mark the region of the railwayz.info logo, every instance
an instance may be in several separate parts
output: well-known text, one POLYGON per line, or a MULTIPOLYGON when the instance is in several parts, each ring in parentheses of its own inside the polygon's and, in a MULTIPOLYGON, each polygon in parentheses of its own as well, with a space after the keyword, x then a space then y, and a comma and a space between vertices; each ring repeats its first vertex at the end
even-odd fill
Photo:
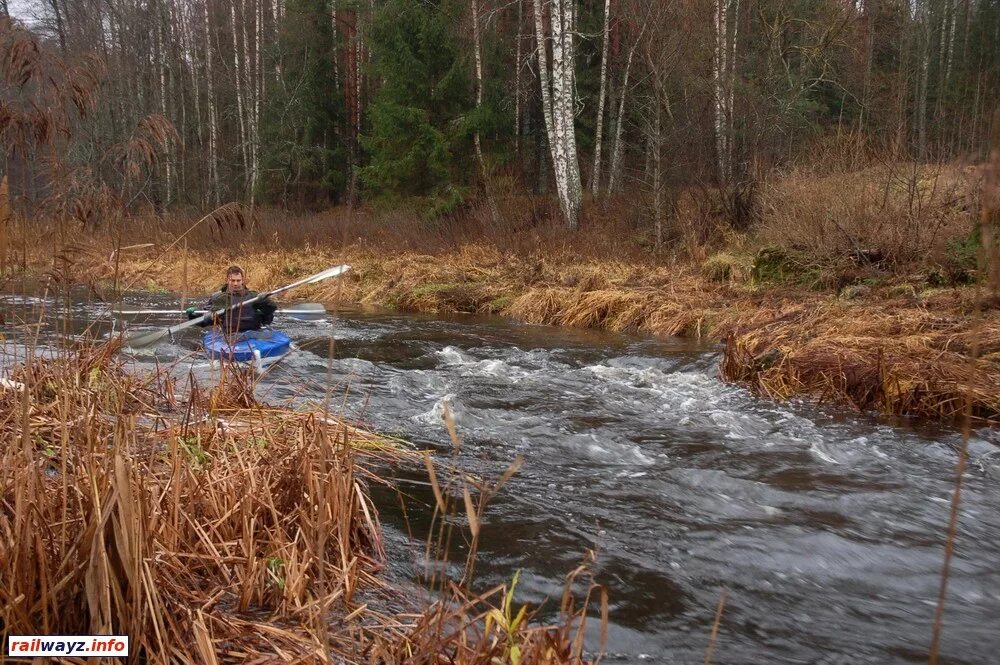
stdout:
POLYGON ((7 642, 7 656, 14 658, 55 657, 76 657, 80 658, 97 657, 127 657, 129 653, 129 636, 120 635, 9 635, 7 642))

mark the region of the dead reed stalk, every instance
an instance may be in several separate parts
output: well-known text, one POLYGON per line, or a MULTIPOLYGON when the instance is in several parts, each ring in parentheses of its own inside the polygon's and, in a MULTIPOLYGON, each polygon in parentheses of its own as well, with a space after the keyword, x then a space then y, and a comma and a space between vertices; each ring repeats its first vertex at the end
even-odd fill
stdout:
MULTIPOLYGON (((353 612, 355 590, 366 585, 385 559, 377 516, 364 487, 372 476, 357 469, 355 444, 372 438, 334 419, 268 409, 239 400, 225 404, 193 395, 190 402, 171 405, 172 391, 164 390, 163 377, 140 378, 126 371, 110 346, 94 346, 51 360, 34 360, 15 368, 0 398, 4 466, 0 470, 0 618, 6 634, 130 634, 134 661, 206 663, 246 661, 287 657, 328 662, 334 652, 351 652, 358 646, 348 639, 334 640, 327 651, 319 650, 312 619, 353 612), (167 407, 178 416, 171 420, 160 411, 167 407)), ((236 378, 223 388, 235 395, 236 378)))

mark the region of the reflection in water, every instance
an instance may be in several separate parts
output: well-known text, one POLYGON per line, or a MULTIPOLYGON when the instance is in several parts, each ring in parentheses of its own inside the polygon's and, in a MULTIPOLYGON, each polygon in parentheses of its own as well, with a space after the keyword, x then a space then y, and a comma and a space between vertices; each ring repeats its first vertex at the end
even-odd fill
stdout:
MULTIPOLYGON (((873 419, 799 405, 776 405, 715 379, 716 351, 681 340, 650 340, 590 331, 561 330, 464 317, 442 318, 347 311, 333 324, 293 323, 284 329, 304 347, 266 376, 260 389, 266 400, 321 400, 332 380, 349 416, 423 445, 449 449, 440 414, 447 399, 465 442, 461 455, 463 467, 487 477, 499 476, 518 452, 526 463, 485 514, 478 571, 482 585, 509 579, 520 568, 519 600, 537 602, 561 594, 562 580, 589 547, 598 551, 597 579, 611 590, 611 662, 701 662, 720 589, 729 588, 714 663, 859 663, 926 662, 959 436, 951 432, 895 427, 873 419), (338 338, 329 360, 331 332, 338 338)), ((989 462, 997 434, 981 431, 972 441, 972 460, 963 500, 943 641, 944 663, 996 663, 1000 645, 1000 469, 989 462)), ((409 498, 410 525, 418 535, 426 534, 431 498, 418 469, 393 470, 409 498)), ((196 334, 156 348, 156 358, 207 381, 208 365, 196 355, 196 334)), ((393 542, 404 543, 405 528, 395 493, 375 488, 393 542)), ((40 302, 7 300, 3 307, 14 316, 38 321, 40 302)), ((69 305, 78 331, 99 308, 77 300, 69 305)), ((400 546, 393 569, 400 575, 415 575, 413 553, 400 546)), ((129 305, 153 304, 162 297, 136 295, 129 305)), ((141 368, 154 360, 148 354, 135 359, 141 368)))

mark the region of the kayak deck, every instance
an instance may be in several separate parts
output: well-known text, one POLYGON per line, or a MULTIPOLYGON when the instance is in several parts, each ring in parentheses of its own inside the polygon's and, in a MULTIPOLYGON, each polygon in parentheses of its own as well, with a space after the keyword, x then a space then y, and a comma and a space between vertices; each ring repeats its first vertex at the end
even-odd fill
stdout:
POLYGON ((203 333, 202 338, 205 354, 212 360, 229 360, 237 362, 254 362, 259 368, 278 361, 292 350, 292 341, 288 336, 277 330, 262 329, 258 330, 242 332, 235 335, 230 335, 214 330, 203 333))

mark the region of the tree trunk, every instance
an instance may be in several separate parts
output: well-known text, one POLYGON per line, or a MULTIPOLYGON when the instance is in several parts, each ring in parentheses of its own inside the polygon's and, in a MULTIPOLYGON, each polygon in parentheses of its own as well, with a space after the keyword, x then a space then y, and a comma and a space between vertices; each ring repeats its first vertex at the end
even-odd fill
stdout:
POLYGON ((544 19, 540 0, 533 0, 534 7, 537 54, 542 106, 546 135, 550 144, 550 150, 553 150, 553 167, 557 172, 560 165, 556 163, 554 150, 551 146, 555 131, 553 126, 552 91, 549 81, 547 42, 544 29, 544 19))
POLYGON ((331 21, 332 65, 334 77, 334 94, 338 93, 341 87, 339 67, 337 53, 337 36, 338 32, 337 25, 337 0, 331 0, 331 21))
MULTIPOLYGON (((164 118, 169 118, 167 103, 167 78, 168 60, 164 43, 163 30, 164 19, 160 0, 157 4, 156 19, 156 58, 158 63, 160 110, 164 118)), ((165 155, 163 160, 165 173, 165 195, 162 202, 165 207, 169 202, 172 186, 172 166, 169 155, 165 155)))
POLYGON ((252 166, 250 182, 250 201, 251 209, 255 207, 258 182, 260 171, 260 131, 261 111, 264 95, 263 51, 262 46, 263 0, 253 0, 255 4, 255 43, 254 60, 255 64, 253 81, 254 93, 252 134, 251 139, 252 166))
POLYGON ((515 57, 515 84, 514 88, 515 96, 515 109, 514 113, 515 127, 515 155, 520 156, 521 138, 521 77, 523 8, 523 0, 517 0, 517 19, 515 57))
POLYGON ((245 185, 249 169, 249 158, 247 150, 247 135, 243 77, 241 73, 241 61, 236 18, 236 0, 230 0, 229 4, 230 8, 231 30, 233 45, 234 85, 236 94, 240 152, 242 160, 245 185))
MULTIPOLYGON (((280 0, 271 0, 274 34, 274 43, 277 44, 280 38, 280 17, 281 11, 280 4, 280 0)), ((280 81, 282 74, 280 51, 275 58, 275 68, 274 73, 276 81, 280 81)))
POLYGON ((347 193, 348 201, 353 205, 357 197, 356 167, 358 163, 359 153, 357 144, 359 125, 357 92, 359 85, 356 80, 358 71, 356 40, 358 16, 357 10, 349 7, 343 12, 344 32, 343 42, 344 60, 344 95, 346 110, 346 114, 348 153, 348 167, 349 179, 347 193))
POLYGON ((601 177, 601 159, 603 136, 604 114, 607 82, 609 35, 611 0, 605 0, 603 31, 603 39, 600 75, 600 83, 597 113, 594 155, 590 186, 592 194, 596 198, 599 192, 601 177))
POLYGON ((926 156, 927 137, 926 130, 927 100, 929 73, 930 47, 930 15, 927 4, 930 0, 923 0, 921 7, 921 36, 919 74, 916 81, 916 93, 915 106, 917 130, 917 157, 923 160, 926 156))
MULTIPOLYGON (((483 97, 483 73, 481 51, 481 37, 479 19, 478 0, 471 0, 474 43, 474 54, 476 77, 476 107, 477 111, 481 110, 483 97)), ((478 127, 474 133, 474 146, 477 159, 480 169, 488 205, 494 224, 499 224, 500 220, 499 210, 491 191, 489 177, 482 151, 480 133, 478 127)))
POLYGON ((861 112, 861 127, 862 131, 865 115, 869 114, 872 97, 872 77, 876 24, 878 8, 878 0, 866 0, 864 5, 865 19, 865 52, 862 107, 861 112))
POLYGON ((217 207, 220 203, 220 187, 217 150, 218 132, 216 117, 214 85, 212 63, 212 49, 211 28, 207 0, 203 5, 203 15, 206 34, 205 44, 207 95, 209 127, 209 162, 210 184, 210 198, 217 207))
POLYGON ((727 85, 726 123, 727 140, 726 145, 728 151, 726 157, 728 174, 731 180, 733 176, 733 159, 735 136, 734 128, 735 116, 735 105, 734 101, 735 95, 736 62, 738 38, 740 0, 734 0, 732 15, 732 34, 728 45, 729 53, 727 57, 728 68, 727 85))
POLYGON ((630 50, 626 62, 622 85, 619 94, 619 104, 615 126, 615 133, 613 141, 612 155, 608 188, 608 192, 617 192, 621 185, 622 176, 623 140, 623 132, 625 113, 625 103, 627 97, 631 66, 635 51, 639 43, 638 38, 630 50))
POLYGON ((251 15, 248 11, 247 0, 241 0, 242 15, 241 32, 243 46, 242 51, 241 73, 239 81, 239 85, 245 90, 245 107, 244 114, 246 118, 245 151, 247 161, 245 174, 246 186, 246 197, 253 206, 252 194, 254 177, 254 137, 256 131, 254 109, 256 93, 252 71, 250 48, 250 43, 248 38, 247 25, 251 15))
POLYGON ((663 211, 662 188, 661 153, 662 142, 661 121, 661 105, 659 100, 654 100, 654 113, 652 135, 653 188, 653 208, 655 243, 657 250, 661 247, 663 239, 663 211))
POLYGON ((536 32, 543 106, 560 204, 565 223, 569 229, 575 230, 578 226, 582 190, 575 142, 573 85, 575 60, 572 28, 574 12, 573 0, 552 0, 550 6, 550 31, 552 46, 552 69, 550 90, 544 24, 540 0, 534 0, 536 32))
POLYGON ((66 41, 63 18, 63 14, 59 4, 58 0, 49 0, 51 6, 53 10, 56 23, 56 28, 62 54, 66 55, 66 41))
POLYGON ((728 37, 728 0, 715 0, 715 54, 712 65, 712 70, 714 97, 714 111, 717 169, 717 178, 720 186, 725 186, 729 183, 728 143, 726 102, 728 98, 725 87, 728 69, 727 55, 728 37))

